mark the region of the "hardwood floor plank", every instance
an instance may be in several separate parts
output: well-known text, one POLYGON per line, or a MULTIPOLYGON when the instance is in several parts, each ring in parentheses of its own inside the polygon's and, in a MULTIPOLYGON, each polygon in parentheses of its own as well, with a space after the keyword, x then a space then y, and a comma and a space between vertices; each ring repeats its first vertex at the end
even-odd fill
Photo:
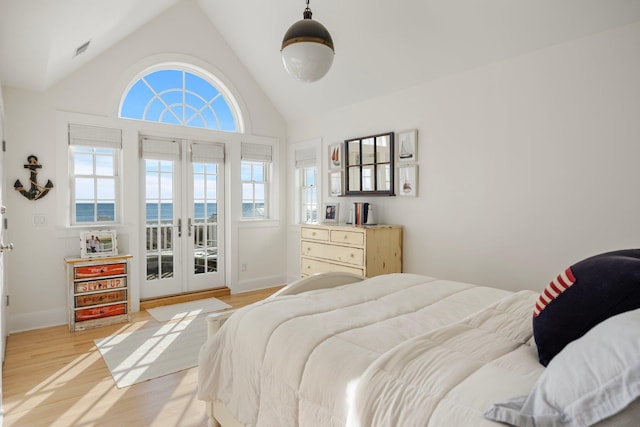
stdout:
MULTIPOLYGON (((120 426, 127 425, 156 426, 205 427, 207 423, 204 404, 196 398, 197 378, 197 367, 175 373, 120 389, 116 387, 111 375, 93 341, 117 333, 128 332, 160 325, 145 311, 132 314, 132 321, 127 324, 118 324, 77 332, 70 332, 67 325, 13 334, 8 337, 3 372, 2 386, 4 417, 4 426, 120 426)), ((264 299, 282 287, 277 287, 218 298, 236 308, 264 299)))

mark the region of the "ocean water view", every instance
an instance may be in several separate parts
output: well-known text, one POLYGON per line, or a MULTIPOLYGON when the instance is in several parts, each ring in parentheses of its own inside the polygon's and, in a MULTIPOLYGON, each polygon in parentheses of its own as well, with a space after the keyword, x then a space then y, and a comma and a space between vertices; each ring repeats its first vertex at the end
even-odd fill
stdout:
MULTIPOLYGON (((157 203, 146 203, 146 221, 169 220, 173 219, 173 204, 169 203, 155 204, 157 203)), ((94 204, 88 203, 76 203, 76 222, 93 222, 95 209, 94 204)), ((196 203, 194 206, 194 218, 205 218, 217 213, 217 203, 196 203)), ((97 203, 97 213, 98 221, 113 221, 115 217, 115 208, 113 203, 97 203)))
MULTIPOLYGON (((168 221, 173 219, 173 204, 169 203, 163 203, 159 205, 155 203, 147 203, 146 208, 146 221, 156 221, 159 219, 163 221, 168 221)), ((76 222, 80 223, 85 222, 93 222, 94 218, 94 204, 90 203, 76 203, 76 222)), ((199 219, 208 218, 217 213, 217 203, 194 203, 194 218, 199 219)), ((115 208, 113 203, 97 203, 97 215, 98 221, 113 221, 115 217, 115 208)), ((253 205, 249 203, 243 203, 243 216, 247 217, 251 216, 253 205)))

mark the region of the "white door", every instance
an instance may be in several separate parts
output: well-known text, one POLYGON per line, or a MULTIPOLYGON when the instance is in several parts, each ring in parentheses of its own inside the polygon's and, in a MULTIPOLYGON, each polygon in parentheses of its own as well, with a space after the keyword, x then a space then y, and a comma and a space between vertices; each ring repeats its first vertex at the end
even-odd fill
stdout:
MULTIPOLYGON (((5 194, 3 190, 5 188, 4 171, 4 159, 5 145, 3 131, 3 118, 0 117, 0 139, 2 146, 0 149, 0 299, 0 325, 1 330, 0 355, 2 362, 4 361, 6 345, 7 327, 8 291, 8 285, 6 279, 6 270, 4 267, 6 260, 6 252, 12 249, 13 244, 5 244, 6 235, 5 230, 5 220, 6 216, 5 201, 5 194)), ((0 115, 2 114, 2 109, 0 109, 0 115)), ((1 378, 0 380, 0 391, 1 389, 1 378)))
MULTIPOLYGON (((6 288, 5 271, 3 263, 5 257, 0 253, 0 331, 1 335, 0 342, 0 355, 1 359, 0 368, 0 426, 3 424, 2 372, 2 365, 4 361, 6 344, 6 331, 7 317, 6 313, 7 309, 6 303, 7 293, 6 288)), ((0 202, 2 213, 0 216, 0 245, 3 241, 4 235, 4 155, 5 148, 4 135, 4 110, 2 102, 2 92, 0 86, 0 139, 2 146, 0 149, 0 202)))
POLYGON ((223 250, 224 246, 224 150, 221 144, 183 140, 170 140, 154 138, 142 138, 144 180, 144 204, 142 209, 146 226, 144 237, 146 279, 141 290, 141 298, 149 298, 215 288, 225 285, 223 250))

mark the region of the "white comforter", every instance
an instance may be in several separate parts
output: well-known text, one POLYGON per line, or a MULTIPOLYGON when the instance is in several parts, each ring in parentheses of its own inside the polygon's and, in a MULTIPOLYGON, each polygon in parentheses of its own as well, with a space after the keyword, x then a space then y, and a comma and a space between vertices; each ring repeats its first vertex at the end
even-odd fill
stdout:
POLYGON ((492 425, 481 415, 494 402, 528 392, 542 369, 531 346, 531 311, 537 294, 531 292, 511 293, 507 291, 409 274, 398 274, 377 277, 347 286, 270 299, 236 312, 202 348, 199 359, 199 399, 221 401, 239 421, 252 426, 427 426, 469 426, 492 425))

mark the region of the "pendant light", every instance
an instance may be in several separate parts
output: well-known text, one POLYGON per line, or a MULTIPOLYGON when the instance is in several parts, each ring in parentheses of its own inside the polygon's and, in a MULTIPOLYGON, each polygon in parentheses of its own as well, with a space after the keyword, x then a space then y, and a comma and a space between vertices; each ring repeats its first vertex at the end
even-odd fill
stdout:
POLYGON ((332 64, 334 56, 334 46, 331 36, 326 28, 318 22, 312 20, 312 13, 309 7, 309 0, 305 0, 307 5, 303 13, 303 19, 296 22, 288 29, 284 36, 281 49, 282 57, 285 68, 289 74, 300 81, 313 82, 322 78, 329 70, 332 64))

